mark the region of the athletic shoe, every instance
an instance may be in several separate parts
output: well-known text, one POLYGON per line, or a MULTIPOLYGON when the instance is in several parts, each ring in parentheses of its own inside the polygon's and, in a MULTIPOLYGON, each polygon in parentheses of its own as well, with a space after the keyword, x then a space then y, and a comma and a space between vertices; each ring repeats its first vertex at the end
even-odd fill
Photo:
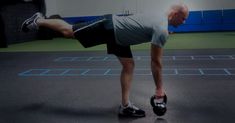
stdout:
POLYGON ((31 30, 38 30, 39 27, 38 26, 36 22, 37 20, 41 18, 46 18, 40 13, 38 12, 36 13, 32 16, 24 21, 21 26, 21 31, 26 32, 30 31, 31 30))
POLYGON ((142 110, 138 108, 129 102, 128 106, 124 107, 125 106, 120 105, 119 110, 119 116, 124 117, 145 117, 145 111, 142 110))

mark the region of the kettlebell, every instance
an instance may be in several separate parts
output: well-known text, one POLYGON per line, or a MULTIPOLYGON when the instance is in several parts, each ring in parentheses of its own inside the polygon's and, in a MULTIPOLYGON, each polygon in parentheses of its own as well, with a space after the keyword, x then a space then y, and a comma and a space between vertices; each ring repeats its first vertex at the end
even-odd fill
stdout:
POLYGON ((153 112, 158 116, 162 116, 166 113, 167 109, 166 105, 167 103, 167 97, 168 96, 164 95, 163 100, 164 101, 160 103, 156 103, 154 102, 155 96, 152 96, 150 102, 153 108, 153 112))

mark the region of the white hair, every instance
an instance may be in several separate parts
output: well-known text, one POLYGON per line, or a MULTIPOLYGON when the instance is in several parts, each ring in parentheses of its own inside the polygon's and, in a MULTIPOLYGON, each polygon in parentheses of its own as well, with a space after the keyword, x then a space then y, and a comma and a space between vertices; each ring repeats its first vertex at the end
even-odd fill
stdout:
POLYGON ((176 11, 181 11, 182 12, 189 11, 189 10, 186 4, 182 3, 177 3, 179 4, 173 4, 170 9, 176 11))

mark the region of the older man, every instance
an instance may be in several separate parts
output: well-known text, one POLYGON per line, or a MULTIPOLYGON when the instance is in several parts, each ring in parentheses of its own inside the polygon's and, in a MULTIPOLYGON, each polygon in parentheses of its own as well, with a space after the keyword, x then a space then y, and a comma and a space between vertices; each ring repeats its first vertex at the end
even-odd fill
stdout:
POLYGON ((162 48, 166 42, 168 35, 168 25, 172 25, 176 27, 184 23, 189 13, 188 6, 181 4, 177 4, 171 6, 167 14, 160 13, 152 14, 153 15, 136 14, 123 16, 111 15, 104 15, 97 19, 88 22, 72 25, 60 19, 47 19, 40 13, 35 14, 24 22, 21 29, 25 32, 36 29, 40 27, 46 27, 51 29, 55 31, 61 32, 65 37, 70 38, 75 38, 79 40, 81 44, 85 47, 90 47, 101 44, 107 44, 107 50, 108 54, 112 54, 116 55, 122 65, 122 69, 120 77, 121 85, 122 99, 118 114, 122 116, 144 117, 146 112, 138 108, 131 103, 129 97, 130 91, 134 68, 134 62, 130 46, 146 42, 151 42, 151 69, 154 80, 156 87, 155 94, 151 98, 151 104, 155 113, 160 116, 165 114, 166 110, 166 96, 165 91, 163 87, 162 76, 162 65, 161 61, 163 52, 162 48))

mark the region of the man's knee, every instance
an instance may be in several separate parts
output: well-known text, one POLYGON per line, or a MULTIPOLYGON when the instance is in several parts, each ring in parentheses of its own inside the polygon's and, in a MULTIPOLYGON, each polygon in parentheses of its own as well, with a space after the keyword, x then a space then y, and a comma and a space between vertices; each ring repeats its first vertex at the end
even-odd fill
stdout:
POLYGON ((129 59, 120 59, 121 65, 122 63, 123 70, 132 72, 134 70, 135 64, 133 59, 131 58, 132 59, 127 58, 129 59))
POLYGON ((64 28, 66 29, 62 29, 62 31, 61 31, 64 36, 65 37, 69 38, 73 38, 74 36, 74 35, 73 31, 69 28, 64 28))

